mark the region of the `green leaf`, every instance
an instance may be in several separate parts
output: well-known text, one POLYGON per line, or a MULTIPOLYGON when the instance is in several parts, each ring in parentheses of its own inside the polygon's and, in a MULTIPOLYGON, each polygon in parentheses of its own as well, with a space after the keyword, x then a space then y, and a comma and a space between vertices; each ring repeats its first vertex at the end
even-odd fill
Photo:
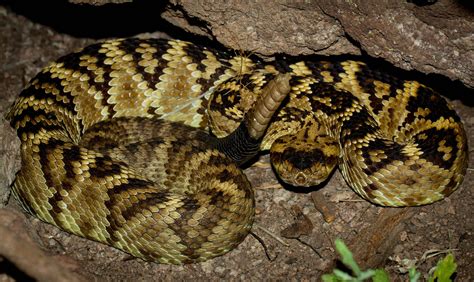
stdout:
POLYGON ((421 275, 421 273, 417 271, 415 267, 413 267, 409 269, 409 282, 417 282, 419 279, 421 275))
POLYGON ((375 275, 375 270, 369 269, 365 271, 363 271, 357 276, 357 280, 359 281, 363 281, 370 278, 375 275))
POLYGON ((322 276, 322 281, 325 282, 338 282, 340 281, 335 274, 325 274, 323 275, 322 276))
POLYGON ((341 239, 336 239, 335 241, 335 245, 336 249, 341 256, 343 264, 345 265, 353 271, 356 276, 360 275, 361 271, 359 267, 355 261, 351 252, 341 239))
POLYGON ((372 278, 372 281, 375 282, 390 282, 390 278, 388 274, 385 270, 381 269, 376 269, 374 274, 372 278))
POLYGON ((450 278, 455 271, 456 271, 457 265, 454 260, 454 256, 450 253, 443 259, 438 262, 432 277, 428 278, 430 282, 432 281, 445 282, 452 281, 450 278))
POLYGON ((335 276, 336 276, 339 281, 353 281, 356 279, 349 274, 343 271, 338 269, 334 269, 333 272, 335 276))

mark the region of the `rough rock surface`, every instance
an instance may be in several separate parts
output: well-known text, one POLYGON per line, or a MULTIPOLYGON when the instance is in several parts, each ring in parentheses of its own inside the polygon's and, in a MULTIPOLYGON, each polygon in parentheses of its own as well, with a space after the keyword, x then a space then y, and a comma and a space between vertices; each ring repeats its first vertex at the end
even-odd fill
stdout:
MULTIPOLYGON (((171 23, 189 32, 214 38, 226 46, 239 50, 254 52, 264 55, 273 55, 279 53, 291 55, 306 55, 310 54, 329 55, 366 53, 371 56, 384 59, 403 69, 440 74, 459 81, 474 89, 474 5, 468 1, 445 0, 433 1, 364 0, 350 1, 321 0, 317 1, 237 1, 215 0, 171 0, 167 10, 162 13, 162 17, 171 23)), ((69 0, 73 3, 100 5, 107 3, 129 2, 125 0, 69 0)))
POLYGON ((401 68, 409 70, 413 69, 426 73, 436 73, 444 75, 454 80, 458 79, 470 87, 474 87, 474 14, 471 7, 463 7, 462 1, 450 0, 441 0, 432 5, 420 6, 402 1, 391 0, 337 1, 326 0, 316 1, 265 1, 185 0, 172 0, 170 9, 162 15, 165 19, 191 32, 211 35, 226 46, 267 55, 282 53, 293 55, 316 54, 328 55, 343 54, 358 54, 360 50, 374 57, 382 58, 401 68))
POLYGON ((298 3, 297 1, 276 1, 267 2, 263 1, 208 1, 172 0, 169 11, 163 14, 164 18, 173 23, 192 31, 196 19, 205 24, 212 36, 225 45, 237 49, 255 52, 266 55, 271 55, 277 53, 283 53, 291 55, 318 54, 344 54, 349 53, 356 54, 360 51, 344 37, 344 31, 336 19, 325 14, 318 5, 298 3), (186 24, 183 20, 189 20, 186 24))
MULTIPOLYGON (((4 121, 2 117, 0 117, 0 139, 0 208, 2 208, 9 198, 10 194, 9 184, 13 182, 15 174, 20 168, 19 151, 20 142, 16 135, 15 131, 10 127, 8 123, 4 121)), ((0 113, 5 112, 0 106, 0 113)))
POLYGON ((361 48, 371 56, 384 58, 391 63, 404 69, 414 69, 426 73, 437 73, 442 74, 452 79, 458 79, 470 87, 474 87, 474 14, 472 8, 465 7, 460 3, 464 1, 448 0, 441 0, 432 5, 420 6, 401 1, 337 1, 336 6, 334 1, 326 0, 321 2, 321 8, 328 14, 338 19, 346 33, 356 41, 360 43, 361 48))

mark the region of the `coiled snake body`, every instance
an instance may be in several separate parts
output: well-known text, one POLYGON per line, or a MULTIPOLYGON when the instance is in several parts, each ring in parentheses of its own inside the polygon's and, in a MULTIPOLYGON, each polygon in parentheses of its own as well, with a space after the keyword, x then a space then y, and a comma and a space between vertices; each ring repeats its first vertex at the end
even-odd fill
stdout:
POLYGON ((452 193, 462 181, 467 165, 466 136, 460 119, 447 103, 431 89, 415 81, 405 81, 369 68, 364 63, 353 61, 275 62, 269 63, 203 47, 179 40, 133 39, 113 40, 89 46, 79 52, 68 55, 51 64, 33 78, 12 107, 8 117, 22 142, 21 149, 22 167, 13 185, 14 194, 31 213, 72 233, 111 245, 138 257, 163 263, 186 263, 206 260, 231 250, 247 235, 252 224, 254 203, 252 189, 237 165, 252 156, 259 148, 270 151, 273 166, 282 180, 295 186, 310 186, 320 184, 338 163, 346 182, 361 196, 374 203, 390 206, 421 205, 436 201, 452 193), (286 94, 290 95, 277 110, 279 104, 286 94), (209 128, 218 138, 205 133, 209 128))

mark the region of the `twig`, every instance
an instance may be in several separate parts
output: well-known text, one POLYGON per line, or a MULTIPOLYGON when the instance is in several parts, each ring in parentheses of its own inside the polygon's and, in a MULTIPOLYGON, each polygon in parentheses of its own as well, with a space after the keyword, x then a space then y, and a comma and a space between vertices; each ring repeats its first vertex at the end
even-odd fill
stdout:
POLYGON ((360 199, 348 199, 344 200, 340 200, 339 202, 367 202, 366 200, 360 199))
POLYGON ((310 244, 302 240, 300 239, 302 238, 297 238, 295 239, 304 245, 308 247, 312 250, 321 258, 322 258, 322 255, 310 244))
POLYGON ((281 238, 267 229, 257 224, 254 224, 255 227, 258 228, 282 244, 287 247, 291 246, 287 243, 281 238))
POLYGON ((416 269, 417 268, 427 260, 433 257, 440 256, 438 255, 445 254, 451 252, 457 251, 460 249, 446 249, 444 250, 432 249, 424 252, 422 256, 418 261, 416 265, 416 269))
POLYGON ((268 249, 266 245, 262 239, 256 234, 251 231, 250 233, 262 246, 264 250, 265 254, 269 261, 274 261, 278 256, 278 254, 272 259, 269 254, 268 249))
POLYGON ((283 187, 278 183, 274 183, 276 184, 268 184, 260 186, 255 187, 255 189, 261 190, 270 189, 279 189, 283 187))

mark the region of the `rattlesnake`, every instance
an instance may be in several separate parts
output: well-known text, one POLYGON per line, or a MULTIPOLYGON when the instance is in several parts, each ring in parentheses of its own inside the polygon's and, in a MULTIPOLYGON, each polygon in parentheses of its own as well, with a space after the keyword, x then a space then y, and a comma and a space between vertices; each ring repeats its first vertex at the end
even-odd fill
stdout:
POLYGON ((298 186, 319 185, 337 164, 349 185, 362 197, 376 204, 391 206, 420 205, 431 203, 451 194, 461 184, 467 165, 467 143, 462 123, 452 108, 433 90, 415 81, 403 80, 370 68, 365 63, 354 61, 284 61, 266 62, 260 59, 236 55, 230 51, 219 51, 179 40, 137 39, 132 38, 107 41, 92 45, 52 63, 31 80, 7 116, 21 140, 22 167, 13 185, 14 194, 31 213, 74 234, 109 244, 141 258, 164 263, 186 263, 206 260, 231 250, 246 236, 252 224, 254 203, 252 190, 237 165, 251 157, 258 149, 270 150, 271 159, 276 172, 283 181, 298 186), (213 188, 195 196, 189 195, 201 184, 213 188), (285 94, 290 95, 270 121, 271 114, 285 94), (207 134, 209 129, 218 139, 207 134))

